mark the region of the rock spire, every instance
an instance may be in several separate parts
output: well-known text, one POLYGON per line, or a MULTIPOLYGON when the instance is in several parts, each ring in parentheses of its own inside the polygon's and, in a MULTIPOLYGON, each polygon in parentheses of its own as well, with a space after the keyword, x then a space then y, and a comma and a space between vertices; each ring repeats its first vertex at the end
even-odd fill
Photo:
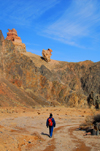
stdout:
POLYGON ((15 47, 18 51, 25 52, 26 52, 26 47, 24 43, 22 43, 22 41, 20 37, 18 37, 17 32, 14 28, 12 30, 8 29, 7 35, 6 39, 9 40, 11 40, 15 46, 15 47))

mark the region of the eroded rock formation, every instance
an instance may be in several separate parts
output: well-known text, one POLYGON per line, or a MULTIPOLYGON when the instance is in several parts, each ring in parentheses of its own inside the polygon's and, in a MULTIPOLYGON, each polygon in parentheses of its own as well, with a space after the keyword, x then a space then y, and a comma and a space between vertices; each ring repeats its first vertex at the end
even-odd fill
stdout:
POLYGON ((42 55, 45 61, 48 62, 50 61, 50 58, 52 54, 51 55, 52 49, 47 48, 49 49, 45 50, 43 48, 42 53, 42 55))
POLYGON ((8 29, 7 37, 6 38, 7 40, 11 40, 15 46, 16 49, 22 52, 26 52, 26 47, 24 43, 22 43, 22 41, 20 37, 18 37, 17 32, 14 28, 12 30, 8 29))
POLYGON ((22 43, 21 39, 22 38, 18 37, 17 32, 14 28, 12 30, 8 29, 9 33, 8 31, 6 39, 10 40, 14 42, 22 43))
MULTIPOLYGON (((23 102, 25 106, 33 106, 33 107, 38 104, 44 106, 44 105, 49 107, 51 100, 53 105, 66 105, 70 107, 85 107, 88 105, 87 102, 87 98, 90 92, 93 91, 95 95, 100 97, 100 62, 94 63, 90 61, 86 61, 77 63, 70 63, 66 62, 58 61, 57 60, 58 64, 53 63, 55 64, 52 65, 52 59, 50 63, 46 63, 45 61, 41 60, 40 56, 35 56, 37 55, 32 54, 28 56, 26 51, 26 53, 21 53, 15 49, 14 43, 10 40, 4 39, 4 38, 1 31, 0 32, 0 73, 2 78, 0 82, 0 89, 3 91, 0 91, 0 105, 4 104, 4 106, 6 101, 9 106, 12 104, 12 105, 16 105, 16 101, 23 102), (36 62, 34 61, 39 60, 36 62)), ((51 56, 50 52, 48 51, 50 56, 51 56)))

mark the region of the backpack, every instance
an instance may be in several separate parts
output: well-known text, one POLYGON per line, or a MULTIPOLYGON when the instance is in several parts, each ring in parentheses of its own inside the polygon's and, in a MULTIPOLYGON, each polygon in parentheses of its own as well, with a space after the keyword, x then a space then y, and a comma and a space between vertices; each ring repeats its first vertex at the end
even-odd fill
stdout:
POLYGON ((48 124, 49 126, 53 126, 52 118, 49 118, 48 120, 48 124))

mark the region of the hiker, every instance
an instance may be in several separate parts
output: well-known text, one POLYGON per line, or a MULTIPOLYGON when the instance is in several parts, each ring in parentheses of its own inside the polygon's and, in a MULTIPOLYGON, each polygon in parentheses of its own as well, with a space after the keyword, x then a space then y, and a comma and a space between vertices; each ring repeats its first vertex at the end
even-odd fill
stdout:
POLYGON ((96 109, 99 109, 100 101, 97 95, 97 98, 95 102, 96 107, 95 105, 96 109))
POLYGON ((50 113, 50 117, 47 119, 46 123, 47 129, 49 126, 49 137, 51 138, 53 134, 53 129, 56 125, 56 123, 53 117, 52 113, 50 113))

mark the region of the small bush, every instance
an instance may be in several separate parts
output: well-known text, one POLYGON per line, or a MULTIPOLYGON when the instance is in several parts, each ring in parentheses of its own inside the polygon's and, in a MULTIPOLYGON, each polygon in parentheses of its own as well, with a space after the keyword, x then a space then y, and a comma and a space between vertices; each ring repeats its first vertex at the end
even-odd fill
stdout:
POLYGON ((93 127, 93 117, 91 116, 87 116, 84 123, 80 124, 79 128, 82 130, 86 130, 93 127))
POLYGON ((93 124, 97 122, 100 122, 100 114, 98 114, 94 116, 93 120, 93 124))
POLYGON ((96 114, 98 115, 91 116, 87 116, 84 123, 80 124, 79 128, 82 130, 86 130, 90 128, 95 127, 93 126, 97 123, 96 122, 100 123, 100 114, 96 114))

